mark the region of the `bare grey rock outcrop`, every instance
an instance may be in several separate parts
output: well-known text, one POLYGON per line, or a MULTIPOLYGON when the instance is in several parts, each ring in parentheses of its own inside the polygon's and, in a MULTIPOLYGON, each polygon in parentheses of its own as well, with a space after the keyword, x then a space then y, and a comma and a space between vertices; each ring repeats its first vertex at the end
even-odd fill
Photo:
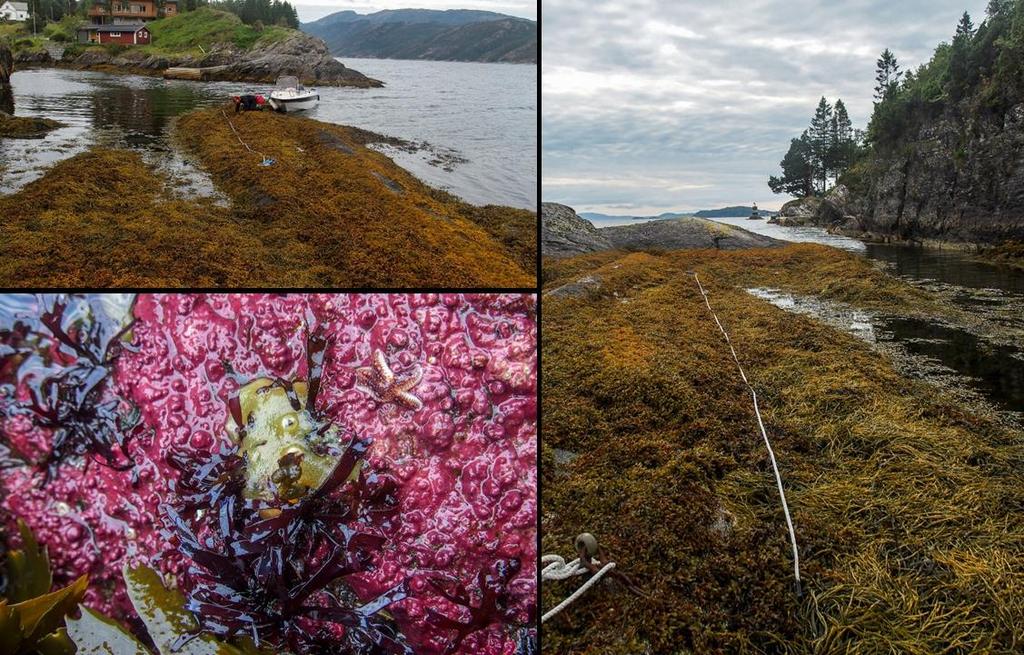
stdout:
POLYGON ((610 249, 614 247, 610 241, 598 231, 592 223, 578 216, 572 208, 557 203, 542 203, 541 212, 541 226, 542 230, 541 241, 543 255, 553 257, 568 256, 610 249))
POLYGON ((903 240, 933 240, 982 244, 1024 239, 1024 102, 1004 112, 977 112, 971 110, 969 98, 958 104, 948 105, 934 117, 928 117, 896 143, 884 143, 877 147, 858 178, 852 181, 850 198, 843 220, 836 230, 847 234, 903 240))
POLYGON ((790 201, 784 204, 776 217, 769 219, 769 223, 773 223, 785 226, 799 226, 815 224, 815 218, 822 199, 812 196, 790 201))
POLYGON ((691 217, 652 221, 622 226, 599 228, 579 216, 569 207, 553 203, 543 203, 541 212, 542 220, 542 255, 549 257, 561 257, 612 249, 638 250, 651 249, 714 249, 733 250, 737 249, 780 246, 785 242, 756 234, 744 229, 707 219, 691 217))
POLYGON ((603 228, 598 231, 608 238, 616 248, 635 250, 646 249, 711 249, 734 250, 750 248, 775 247, 785 244, 784 242, 736 227, 708 219, 693 217, 684 217, 675 219, 651 221, 630 225, 603 228))

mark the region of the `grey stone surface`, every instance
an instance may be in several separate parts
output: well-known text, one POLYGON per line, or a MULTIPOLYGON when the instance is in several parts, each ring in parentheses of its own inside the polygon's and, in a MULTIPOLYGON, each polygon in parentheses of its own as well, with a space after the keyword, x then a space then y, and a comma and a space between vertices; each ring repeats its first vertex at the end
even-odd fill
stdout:
POLYGON ((554 203, 542 203, 541 212, 542 242, 542 252, 544 256, 568 256, 614 248, 611 242, 598 231, 592 223, 578 216, 574 210, 567 206, 554 203))
POLYGON ((544 256, 553 257, 569 256, 611 249, 640 250, 651 249, 719 249, 728 250, 784 245, 781 241, 756 234, 740 228, 697 217, 689 217, 636 223, 632 225, 598 228, 567 206, 554 203, 543 203, 541 212, 542 222, 542 252, 544 256))
POLYGON ((983 244, 1024 238, 1024 104, 1020 104, 1003 114, 980 114, 969 109, 971 98, 959 104, 949 106, 940 114, 925 121, 901 143, 881 144, 867 163, 862 182, 852 189, 838 230, 852 234, 872 234, 900 240, 934 240, 983 244))

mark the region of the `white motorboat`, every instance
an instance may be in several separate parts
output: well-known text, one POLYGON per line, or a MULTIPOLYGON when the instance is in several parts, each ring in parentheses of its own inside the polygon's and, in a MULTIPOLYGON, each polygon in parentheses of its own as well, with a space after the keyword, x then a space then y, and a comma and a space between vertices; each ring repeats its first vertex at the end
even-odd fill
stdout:
POLYGON ((275 89, 271 92, 269 103, 273 109, 283 112, 292 112, 312 109, 316 107, 321 98, 315 89, 306 89, 295 76, 283 76, 278 78, 275 89))

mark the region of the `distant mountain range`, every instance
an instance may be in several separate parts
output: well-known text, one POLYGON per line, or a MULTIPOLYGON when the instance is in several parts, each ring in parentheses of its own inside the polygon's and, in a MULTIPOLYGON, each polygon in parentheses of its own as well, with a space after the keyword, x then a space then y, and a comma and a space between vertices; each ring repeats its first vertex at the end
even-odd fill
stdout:
POLYGON ((299 25, 302 31, 323 39, 335 56, 379 58, 521 63, 537 63, 537 22, 492 12, 472 10, 453 10, 399 9, 360 14, 350 10, 333 13, 316 21, 299 25))
MULTIPOLYGON (((702 218, 745 217, 750 215, 753 210, 753 206, 731 206, 718 209, 689 211, 674 213, 668 212, 655 216, 643 216, 611 215, 581 211, 578 215, 589 220, 620 220, 624 219, 641 220, 669 220, 678 218, 695 216, 702 218)), ((779 212, 772 210, 758 209, 759 213, 763 216, 774 216, 779 212)))

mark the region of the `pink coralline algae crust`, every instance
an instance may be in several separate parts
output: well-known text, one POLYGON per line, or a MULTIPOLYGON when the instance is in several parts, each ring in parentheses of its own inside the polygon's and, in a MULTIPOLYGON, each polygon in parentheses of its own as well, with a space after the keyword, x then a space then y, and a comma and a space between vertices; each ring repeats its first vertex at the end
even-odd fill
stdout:
MULTIPOLYGON (((513 602, 504 625, 496 623, 465 638, 457 653, 510 654, 516 652, 515 626, 529 623, 536 608, 536 299, 533 295, 377 294, 295 296, 288 295, 141 296, 136 300, 132 345, 117 361, 115 390, 138 405, 146 429, 128 447, 137 462, 135 471, 118 472, 93 461, 86 468, 67 463, 47 486, 39 488, 41 471, 5 470, 3 507, 10 521, 23 518, 49 548, 59 583, 88 572, 92 579, 86 604, 122 619, 132 614, 119 574, 126 562, 157 565, 170 580, 183 570, 179 555, 162 537, 160 505, 171 500, 168 481, 177 475, 166 459, 174 453, 202 459, 226 442, 227 399, 248 381, 260 377, 305 380, 307 336, 318 329, 330 342, 317 406, 329 409, 337 425, 375 441, 368 458, 372 468, 392 474, 400 481, 400 512, 372 571, 354 576, 354 590, 365 600, 422 571, 455 577, 472 592, 478 592, 478 575, 500 559, 518 558, 523 566, 509 586, 513 602), (418 411, 404 403, 382 403, 361 382, 356 370, 371 366, 379 349, 398 379, 422 371, 422 380, 410 391, 424 404, 418 411)), ((389 608, 418 654, 444 653, 455 633, 427 620, 428 607, 459 621, 470 621, 469 611, 445 599, 421 581, 411 597, 389 608)), ((3 431, 23 453, 45 454, 49 435, 25 418, 5 415, 3 431)))

